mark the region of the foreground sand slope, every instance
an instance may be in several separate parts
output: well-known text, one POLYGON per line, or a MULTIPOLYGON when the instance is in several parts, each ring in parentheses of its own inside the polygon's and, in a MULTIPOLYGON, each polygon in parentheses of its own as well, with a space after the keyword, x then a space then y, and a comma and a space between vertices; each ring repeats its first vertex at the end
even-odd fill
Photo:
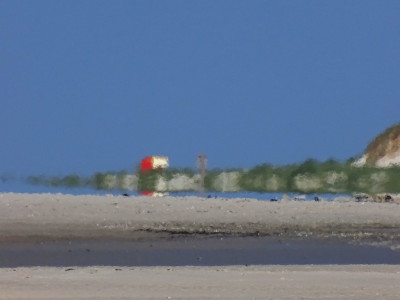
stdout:
MULTIPOLYGON (((151 234, 158 235, 176 233, 198 233, 294 235, 306 238, 310 236, 343 236, 354 239, 366 237, 381 240, 399 241, 400 205, 384 203, 328 202, 306 202, 288 201, 270 202, 247 199, 210 199, 191 197, 173 198, 124 197, 102 196, 80 196, 45 194, 10 194, 0 194, 0 243, 39 241, 50 239, 79 238, 141 238, 151 234)), ((201 267, 77 267, 59 268, 43 267, 21 268, 0 268, 0 299, 300 299, 400 299, 400 266, 376 265, 347 265, 343 266, 257 266, 201 267)))
POLYGON ((74 268, 32 268, 0 269, 0 299, 157 299, 400 299, 400 266, 387 266, 383 265, 363 266, 256 266, 242 267, 238 266, 222 267, 160 267, 138 268, 102 267, 74 268))
POLYGON ((361 235, 368 236, 379 235, 380 238, 398 239, 400 228, 400 205, 391 203, 320 201, 283 201, 273 202, 242 198, 234 199, 213 199, 194 197, 165 197, 161 198, 110 196, 79 196, 56 194, 8 194, 0 194, 0 240, 7 240, 13 238, 37 238, 112 237, 131 238, 141 232, 170 233, 207 233, 288 235, 335 235, 339 236, 350 235, 355 238, 361 235))

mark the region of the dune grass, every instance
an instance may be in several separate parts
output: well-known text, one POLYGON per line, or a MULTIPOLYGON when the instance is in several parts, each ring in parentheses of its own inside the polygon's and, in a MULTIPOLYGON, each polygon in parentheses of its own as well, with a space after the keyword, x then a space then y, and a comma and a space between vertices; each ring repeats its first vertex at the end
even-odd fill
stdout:
MULTIPOLYGON (((356 193, 361 192, 373 194, 378 193, 400 193, 400 167, 385 168, 365 167, 353 167, 350 162, 339 162, 332 159, 323 162, 309 159, 300 164, 292 164, 280 166, 274 166, 270 164, 264 164, 256 166, 250 170, 232 169, 227 170, 217 169, 207 171, 204 184, 207 191, 233 192, 237 191, 314 193, 356 193)), ((79 177, 75 174, 62 177, 30 176, 27 180, 29 184, 51 186, 60 186, 73 188, 82 187, 89 187, 99 190, 122 190, 157 191, 168 192, 201 190, 199 174, 193 169, 180 169, 154 170, 143 173, 138 171, 132 174, 126 171, 97 173, 88 178, 79 177)))

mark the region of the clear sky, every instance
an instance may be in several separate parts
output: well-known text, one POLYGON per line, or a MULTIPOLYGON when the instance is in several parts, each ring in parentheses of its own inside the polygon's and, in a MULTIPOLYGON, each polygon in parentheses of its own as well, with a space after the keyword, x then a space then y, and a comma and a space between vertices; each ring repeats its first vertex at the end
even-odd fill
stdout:
POLYGON ((344 160, 361 154, 369 142, 386 128, 400 122, 400 1, 339 1, 237 1, 233 0, 149 1, 60 1, 0 0, 0 173, 53 175, 76 173, 81 174, 133 168, 145 155, 168 155, 172 167, 195 167, 197 154, 207 154, 210 168, 249 168, 262 163, 283 164, 303 162, 307 158, 344 160))

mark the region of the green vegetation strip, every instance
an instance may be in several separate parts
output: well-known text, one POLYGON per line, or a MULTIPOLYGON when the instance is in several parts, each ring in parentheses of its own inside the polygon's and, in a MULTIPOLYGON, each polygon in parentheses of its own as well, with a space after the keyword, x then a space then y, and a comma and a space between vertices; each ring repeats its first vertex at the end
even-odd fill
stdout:
MULTIPOLYGON (((351 166, 351 161, 343 163, 332 160, 321 162, 310 159, 302 163, 282 166, 275 166, 268 164, 259 165, 249 170, 234 169, 226 170, 214 169, 207 172, 205 180, 205 191, 229 192, 242 191, 269 192, 330 193, 352 193, 361 192, 373 194, 378 193, 400 193, 400 167, 394 167, 390 168, 358 167, 351 166)), ((200 176, 193 169, 168 169, 163 171, 159 170, 149 171, 145 173, 138 172, 131 174, 125 171, 97 173, 88 178, 83 178, 77 175, 70 175, 62 177, 31 176, 26 179, 32 185, 59 186, 75 188, 86 187, 102 190, 123 190, 155 191, 162 192, 195 191, 200 190, 200 176)))

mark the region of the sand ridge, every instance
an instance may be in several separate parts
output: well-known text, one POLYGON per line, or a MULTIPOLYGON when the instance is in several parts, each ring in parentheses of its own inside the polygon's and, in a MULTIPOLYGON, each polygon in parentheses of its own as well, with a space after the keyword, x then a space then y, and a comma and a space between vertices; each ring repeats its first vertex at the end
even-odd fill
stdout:
POLYGON ((39 238, 43 239, 72 238, 133 238, 147 234, 226 234, 259 235, 314 236, 348 236, 354 239, 363 238, 371 238, 397 240, 400 236, 400 205, 395 203, 356 202, 352 201, 291 201, 285 200, 274 202, 243 198, 234 199, 190 197, 139 197, 78 195, 50 194, 22 194, 6 193, 0 195, 0 240, 39 238))

